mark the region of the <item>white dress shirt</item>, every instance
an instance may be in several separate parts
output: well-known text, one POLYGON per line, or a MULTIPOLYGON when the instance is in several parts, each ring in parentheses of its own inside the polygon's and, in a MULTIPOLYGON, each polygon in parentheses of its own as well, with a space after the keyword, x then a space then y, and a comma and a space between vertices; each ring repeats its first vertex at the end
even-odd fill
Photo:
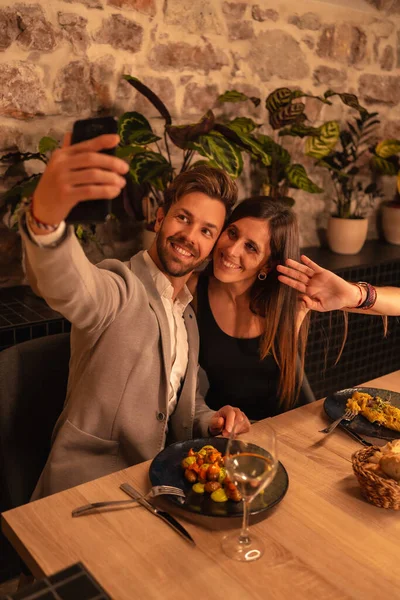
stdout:
MULTIPOLYGON (((186 284, 174 301, 172 300, 173 292, 173 286, 166 276, 162 273, 151 258, 147 251, 144 251, 143 257, 151 275, 161 299, 166 313, 169 327, 171 343, 171 361, 170 384, 168 403, 168 417, 173 413, 175 409, 180 388, 187 369, 188 359, 188 346, 187 333, 183 316, 184 311, 192 298, 186 284)), ((66 225, 64 220, 54 232, 46 235, 35 235, 30 228, 27 220, 27 228, 32 239, 40 246, 44 247, 55 243, 61 238, 64 233, 66 225)))
POLYGON ((147 251, 144 251, 143 257, 152 277, 163 304, 167 317, 169 326, 171 343, 171 360, 170 391, 168 401, 168 417, 172 414, 176 406, 178 394, 179 390, 186 372, 188 360, 188 344, 186 327, 184 322, 183 313, 192 298, 186 284, 174 301, 172 300, 173 292, 173 287, 171 283, 164 274, 160 271, 151 258, 147 251))

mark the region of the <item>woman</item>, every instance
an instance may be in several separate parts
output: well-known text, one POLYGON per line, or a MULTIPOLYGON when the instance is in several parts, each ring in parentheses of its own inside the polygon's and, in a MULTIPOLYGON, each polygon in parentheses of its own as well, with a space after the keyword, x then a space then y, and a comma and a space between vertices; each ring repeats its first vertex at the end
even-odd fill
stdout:
POLYGON ((293 407, 296 403, 302 378, 296 378, 296 367, 299 357, 302 371, 308 326, 307 307, 298 300, 298 292, 279 282, 276 266, 290 258, 299 258, 299 236, 296 215, 286 204, 268 197, 252 197, 241 202, 233 212, 214 249, 212 267, 199 276, 195 301, 200 337, 200 365, 206 372, 209 382, 209 389, 206 395, 206 403, 215 410, 227 403, 237 406, 252 420, 262 419, 293 407))

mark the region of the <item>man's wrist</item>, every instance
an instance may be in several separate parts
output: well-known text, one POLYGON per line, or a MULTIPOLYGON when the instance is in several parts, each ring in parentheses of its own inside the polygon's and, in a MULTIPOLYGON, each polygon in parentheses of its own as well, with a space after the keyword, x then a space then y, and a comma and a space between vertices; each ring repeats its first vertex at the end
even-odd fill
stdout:
POLYGON ((44 224, 39 221, 33 216, 32 212, 29 208, 26 214, 27 223, 30 229, 35 235, 44 236, 48 235, 56 231, 60 224, 54 224, 50 226, 46 224, 44 224))
POLYGON ((50 220, 46 219, 39 218, 37 214, 34 193, 30 198, 30 206, 27 212, 27 216, 28 222, 35 234, 39 235, 43 235, 54 232, 59 227, 61 220, 57 222, 50 222, 50 220))
POLYGON ((56 229, 52 231, 44 230, 35 226, 34 222, 29 217, 29 208, 23 216, 21 222, 22 226, 28 234, 31 240, 37 245, 41 247, 53 247, 59 244, 62 239, 64 238, 66 230, 66 224, 64 220, 58 225, 56 229))

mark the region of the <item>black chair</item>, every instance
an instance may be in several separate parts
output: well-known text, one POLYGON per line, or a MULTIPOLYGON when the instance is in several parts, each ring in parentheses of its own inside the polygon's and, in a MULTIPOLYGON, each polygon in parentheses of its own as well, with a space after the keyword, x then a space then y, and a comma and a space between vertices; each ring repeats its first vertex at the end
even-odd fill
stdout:
MULTIPOLYGON (((30 498, 46 462, 51 446, 51 435, 56 421, 62 411, 65 400, 69 368, 70 348, 70 337, 68 333, 48 336, 19 344, 6 349, 0 353, 0 513, 29 502, 30 498)), ((0 582, 19 574, 21 568, 18 557, 4 536, 0 532, 0 582)))

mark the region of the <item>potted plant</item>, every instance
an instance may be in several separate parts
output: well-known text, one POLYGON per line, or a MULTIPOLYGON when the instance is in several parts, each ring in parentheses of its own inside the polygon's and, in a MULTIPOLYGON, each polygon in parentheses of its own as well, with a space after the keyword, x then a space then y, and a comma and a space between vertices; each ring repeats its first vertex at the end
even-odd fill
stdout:
MULTIPOLYGON (((320 97, 287 88, 278 88, 269 94, 265 102, 274 137, 248 132, 236 134, 225 132, 236 144, 250 153, 252 160, 261 166, 264 176, 264 193, 274 197, 278 197, 293 205, 294 199, 287 196, 290 188, 300 189, 309 193, 320 193, 324 191, 312 181, 301 163, 294 163, 288 150, 284 146, 281 139, 287 136, 304 138, 304 151, 307 156, 317 159, 316 164, 328 169, 335 188, 335 199, 336 209, 328 224, 328 239, 332 241, 331 246, 341 253, 355 253, 360 250, 367 234, 367 220, 362 218, 364 211, 373 201, 378 194, 374 181, 364 187, 361 177, 357 178, 365 152, 379 122, 376 118, 376 113, 369 114, 359 103, 356 95, 328 90, 320 97), (305 112, 306 107, 301 98, 311 98, 328 105, 332 105, 332 100, 336 95, 343 104, 358 111, 360 118, 342 128, 337 120, 329 120, 317 126, 311 124, 305 112), (354 243, 353 247, 346 248, 341 240, 337 241, 336 223, 351 229, 351 234, 346 236, 354 243), (360 236, 354 233, 357 225, 361 227, 360 236), (339 141, 342 149, 335 150, 339 141), (259 149, 265 153, 261 159, 259 149)), ((234 90, 230 90, 218 98, 224 102, 236 102, 248 100, 256 100, 234 90)))
MULTIPOLYGON (((128 215, 146 221, 146 230, 153 231, 157 208, 163 204, 163 193, 177 173, 190 169, 200 162, 224 169, 233 178, 237 178, 241 173, 243 168, 242 149, 230 141, 217 127, 215 115, 210 109, 198 123, 183 125, 174 125, 168 109, 156 94, 136 78, 125 74, 123 78, 154 105, 164 120, 162 135, 155 133, 145 116, 137 112, 126 112, 120 116, 118 123, 120 142, 116 152, 118 156, 128 161, 130 166, 127 184, 123 197, 124 208, 128 215)), ((56 141, 49 137, 40 139, 38 152, 32 153, 13 152, 3 156, 0 160, 8 165, 5 175, 6 179, 17 176, 17 182, 3 195, 2 202, 8 207, 9 225, 15 225, 17 218, 17 210, 23 197, 29 196, 34 190, 40 178, 40 172, 28 176, 23 166, 28 161, 37 160, 46 166, 50 153, 59 146, 56 141)), ((238 131, 257 127, 251 120, 238 118, 226 124, 226 129, 233 128, 238 131)), ((94 240, 95 226, 78 226, 76 230, 82 242, 87 239, 94 240)))
POLYGON ((326 144, 323 136, 308 138, 306 145, 306 155, 318 159, 315 164, 328 170, 334 189, 334 199, 335 209, 328 220, 327 235, 328 244, 332 251, 341 254, 355 254, 360 251, 366 239, 368 227, 367 211, 381 194, 378 190, 376 181, 370 177, 371 173, 366 167, 371 153, 371 144, 376 135, 376 131, 379 121, 376 113, 370 113, 358 103, 357 97, 353 96, 353 101, 349 104, 359 112, 359 117, 347 122, 340 128, 339 137, 339 148, 336 144, 333 148, 326 144))
MULTIPOLYGON (((255 132, 259 125, 245 131, 226 131, 224 125, 219 125, 219 129, 239 147, 249 154, 253 163, 258 166, 261 171, 263 179, 263 194, 286 201, 290 205, 294 205, 294 199, 288 195, 290 189, 300 189, 309 193, 321 193, 323 190, 311 180, 302 164, 293 161, 291 154, 282 142, 282 137, 287 136, 303 138, 319 135, 328 128, 332 143, 336 143, 339 134, 337 121, 331 121, 317 128, 311 126, 305 113, 305 104, 299 100, 304 97, 313 98, 323 103, 330 104, 329 99, 304 93, 300 91, 284 87, 276 89, 267 96, 265 102, 269 117, 269 125, 273 132, 272 136, 255 132)), ((235 90, 230 90, 219 96, 219 102, 241 102, 250 100, 258 106, 262 100, 256 98, 252 98, 235 90)))
POLYGON ((395 139, 387 139, 377 143, 373 150, 373 155, 371 159, 371 169, 379 175, 396 176, 397 180, 397 192, 394 199, 382 203, 382 227, 384 236, 387 241, 392 244, 400 245, 400 163, 398 155, 400 151, 400 141, 395 139))
MULTIPOLYGON (((154 131, 145 116, 137 112, 125 112, 119 119, 119 132, 121 140, 118 155, 128 160, 130 167, 128 183, 124 201, 124 205, 127 213, 139 219, 146 219, 146 230, 153 231, 157 208, 163 204, 163 193, 176 175, 199 164, 206 164, 223 169, 234 179, 241 174, 243 167, 242 153, 244 148, 234 143, 230 138, 229 133, 234 131, 242 133, 254 129, 257 125, 249 118, 237 118, 223 125, 218 123, 214 114, 210 109, 196 124, 174 125, 168 109, 156 94, 136 78, 129 75, 123 75, 124 79, 151 102, 163 119, 162 131, 160 135, 154 131)), ((260 154, 267 160, 266 153, 260 149, 260 154)))

